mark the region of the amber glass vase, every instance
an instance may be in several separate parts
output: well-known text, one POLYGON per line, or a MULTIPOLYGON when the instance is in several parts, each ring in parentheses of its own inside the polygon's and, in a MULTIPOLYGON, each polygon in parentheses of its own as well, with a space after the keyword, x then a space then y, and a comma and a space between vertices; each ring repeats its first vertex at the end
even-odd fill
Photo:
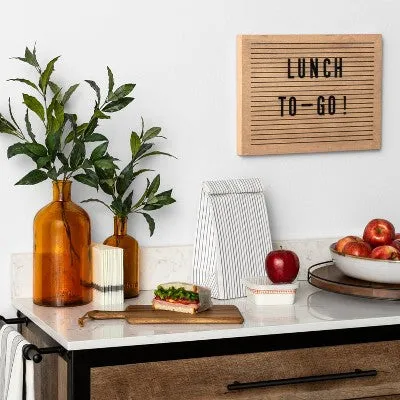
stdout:
POLYGON ((53 185, 53 201, 41 209, 34 218, 34 249, 33 282, 33 300, 35 304, 49 306, 72 306, 85 304, 91 301, 92 296, 91 287, 91 269, 89 255, 89 251, 91 239, 89 217, 85 210, 71 201, 71 181, 55 181, 53 185))
POLYGON ((107 245, 122 248, 123 250, 124 283, 124 298, 130 298, 135 297, 139 295, 139 249, 138 242, 132 237, 127 234, 127 217, 120 217, 114 216, 114 234, 106 239, 103 244, 107 245))

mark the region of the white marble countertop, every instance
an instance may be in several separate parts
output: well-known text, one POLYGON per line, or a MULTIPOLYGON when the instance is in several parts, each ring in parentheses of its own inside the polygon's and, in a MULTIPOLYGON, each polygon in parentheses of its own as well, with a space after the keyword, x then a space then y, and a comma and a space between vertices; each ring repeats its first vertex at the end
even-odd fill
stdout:
MULTIPOLYGON (((296 295, 295 305, 269 306, 257 306, 246 298, 223 301, 213 300, 214 304, 236 304, 244 317, 244 323, 239 325, 204 324, 194 325, 153 324, 131 325, 124 320, 87 321, 84 327, 79 327, 78 318, 94 308, 93 304, 78 307, 64 308, 41 307, 33 304, 31 298, 18 298, 13 300, 13 305, 67 350, 75 350, 139 345, 238 337, 326 330, 400 324, 400 302, 366 299, 331 293, 314 288, 306 282, 302 281, 296 295)), ((138 298, 127 301, 125 305, 136 304, 151 304, 152 291, 143 291, 138 298)))

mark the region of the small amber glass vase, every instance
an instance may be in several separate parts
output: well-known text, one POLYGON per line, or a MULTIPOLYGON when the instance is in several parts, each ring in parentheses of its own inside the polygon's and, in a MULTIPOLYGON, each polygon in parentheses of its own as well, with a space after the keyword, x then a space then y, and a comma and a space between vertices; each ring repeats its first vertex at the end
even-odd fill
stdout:
POLYGON ((91 270, 89 254, 91 238, 89 217, 85 210, 71 201, 71 181, 54 181, 53 186, 53 201, 41 209, 34 218, 33 300, 35 304, 55 307, 82 305, 90 302, 92 298, 91 281, 91 270))
POLYGON ((123 250, 124 283, 124 298, 132 298, 139 295, 139 249, 138 242, 132 237, 127 234, 127 217, 122 217, 114 216, 114 234, 106 239, 103 243, 106 245, 122 248, 123 250))

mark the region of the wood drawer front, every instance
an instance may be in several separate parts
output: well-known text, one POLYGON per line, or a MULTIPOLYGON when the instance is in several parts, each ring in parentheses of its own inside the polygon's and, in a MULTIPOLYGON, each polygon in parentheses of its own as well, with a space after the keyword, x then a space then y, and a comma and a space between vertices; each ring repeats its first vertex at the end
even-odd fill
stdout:
POLYGON ((372 399, 391 395, 400 400, 400 341, 361 344, 248 354, 134 364, 119 366, 94 368, 91 372, 91 399, 96 400, 142 400, 194 399, 203 400, 217 399, 324 400, 332 400, 366 398, 372 399), (227 385, 235 381, 248 382, 316 375, 351 372, 357 369, 368 370, 375 369, 379 372, 377 376, 332 381, 328 381, 232 391, 227 391, 227 385))

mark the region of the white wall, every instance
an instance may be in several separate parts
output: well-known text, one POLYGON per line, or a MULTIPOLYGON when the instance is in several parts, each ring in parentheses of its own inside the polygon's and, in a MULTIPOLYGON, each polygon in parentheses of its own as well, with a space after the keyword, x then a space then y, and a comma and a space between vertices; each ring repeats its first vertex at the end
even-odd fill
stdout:
MULTIPOLYGON (((113 121, 105 123, 103 131, 113 137, 111 150, 122 158, 128 158, 127 144, 130 131, 138 128, 141 114, 149 124, 161 126, 168 139, 164 149, 177 155, 178 160, 161 159, 152 165, 161 171, 164 188, 173 187, 177 203, 158 212, 155 236, 149 238, 145 222, 136 217, 131 221, 130 231, 145 246, 191 244, 193 240, 201 180, 233 177, 261 177, 266 191, 273 239, 328 237, 361 232, 365 223, 373 217, 386 217, 400 228, 398 149, 400 145, 398 117, 398 92, 400 80, 400 26, 398 22, 400 3, 395 0, 338 0, 327 2, 312 0, 267 1, 263 0, 205 0, 197 2, 185 0, 121 1, 71 1, 60 3, 42 0, 4 1, 0 29, 0 112, 6 113, 8 96, 18 105, 22 87, 5 80, 26 73, 26 66, 8 58, 22 55, 25 45, 32 46, 36 40, 40 60, 44 63, 56 55, 63 55, 55 71, 65 85, 90 79, 106 84, 106 64, 113 68, 117 83, 136 82, 135 101, 123 112, 116 114, 113 121), (384 42, 383 107, 383 145, 380 151, 250 157, 236 156, 236 34, 297 34, 301 33, 382 33, 384 42)), ((9 285, 9 257, 11 253, 32 251, 32 221, 36 211, 50 200, 50 183, 46 182, 34 187, 13 187, 14 183, 31 168, 30 162, 22 157, 6 160, 6 148, 13 142, 4 136, 0 138, 0 179, 2 187, 0 202, 0 265, 3 270, 0 281, 0 313, 11 313, 9 285)), ((93 240, 102 241, 112 230, 112 216, 97 205, 87 205, 93 227, 93 240)), ((88 114, 93 98, 91 91, 82 86, 75 98, 74 107, 84 116, 88 114)), ((93 190, 74 183, 74 199, 79 201, 95 194, 93 190)), ((17 107, 19 117, 23 117, 23 108, 17 107)))

